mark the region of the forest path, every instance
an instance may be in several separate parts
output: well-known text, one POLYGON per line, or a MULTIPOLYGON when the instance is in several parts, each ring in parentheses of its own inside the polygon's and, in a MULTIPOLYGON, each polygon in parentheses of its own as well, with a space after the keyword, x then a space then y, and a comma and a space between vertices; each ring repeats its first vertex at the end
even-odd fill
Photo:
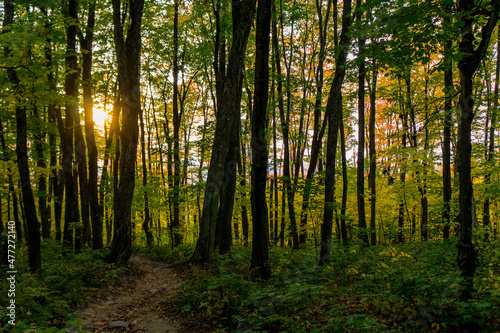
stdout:
MULTIPOLYGON (((122 276, 107 289, 86 303, 76 312, 75 317, 84 320, 81 329, 89 332, 122 332, 175 333, 180 331, 179 327, 159 305, 166 297, 173 294, 175 290, 182 282, 177 271, 165 263, 155 261, 141 255, 133 254, 130 260, 134 265, 132 271, 122 276), (127 322, 128 328, 120 328, 110 329, 109 325, 115 321, 127 322)), ((68 332, 78 332, 74 329, 69 329, 68 332)))

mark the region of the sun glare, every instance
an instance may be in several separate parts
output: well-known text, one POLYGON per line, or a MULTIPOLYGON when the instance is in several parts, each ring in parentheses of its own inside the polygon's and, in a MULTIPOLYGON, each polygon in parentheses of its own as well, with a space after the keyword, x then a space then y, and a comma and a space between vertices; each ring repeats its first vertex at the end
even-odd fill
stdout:
POLYGON ((100 106, 99 104, 94 106, 93 113, 93 118, 95 125, 101 128, 101 130, 104 126, 104 122, 108 121, 108 111, 104 109, 101 104, 100 106))

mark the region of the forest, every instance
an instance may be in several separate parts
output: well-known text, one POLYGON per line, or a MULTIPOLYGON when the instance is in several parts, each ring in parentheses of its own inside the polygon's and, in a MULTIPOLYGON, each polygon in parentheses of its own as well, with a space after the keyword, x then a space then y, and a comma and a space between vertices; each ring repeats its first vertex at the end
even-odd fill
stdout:
POLYGON ((132 311, 115 313, 98 327, 79 310, 85 303, 97 313, 96 295, 119 290, 134 297, 151 292, 147 307, 176 323, 178 332, 493 332, 500 331, 500 166, 499 162, 500 0, 196 0, 4 0, 1 8, 0 101, 0 251, 1 263, 0 332, 104 332, 113 318, 128 323, 128 332, 157 332, 142 325, 151 318, 145 313, 137 320, 132 311))

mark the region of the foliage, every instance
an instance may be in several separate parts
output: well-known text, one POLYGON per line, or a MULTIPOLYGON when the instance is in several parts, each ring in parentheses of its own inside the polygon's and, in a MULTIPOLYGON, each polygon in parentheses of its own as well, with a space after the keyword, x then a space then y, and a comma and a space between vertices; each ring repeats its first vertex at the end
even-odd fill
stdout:
MULTIPOLYGON (((60 327, 66 325, 74 326, 79 324, 70 315, 71 311, 83 301, 102 287, 120 271, 102 261, 109 250, 92 251, 87 249, 78 254, 63 253, 62 246, 52 241, 43 241, 42 246, 42 276, 38 277, 28 273, 27 252, 26 247, 22 247, 18 254, 16 262, 18 273, 16 277, 16 327, 13 332, 24 332, 30 329, 38 330, 50 327, 60 327)), ((11 332, 11 326, 7 324, 6 307, 9 301, 6 293, 2 293, 0 301, 2 306, 0 313, 1 321, 0 332, 11 332)), ((8 290, 6 279, 2 279, 2 290, 8 290)), ((52 328, 41 332, 57 332, 52 328)))
POLYGON ((431 242, 427 243, 367 248, 356 245, 345 247, 337 244, 333 246, 331 263, 322 267, 318 266, 310 249, 297 251, 286 248, 273 248, 270 255, 274 276, 268 281, 253 280, 248 269, 250 253, 248 249, 242 248, 219 258, 211 269, 207 270, 192 267, 188 274, 189 279, 169 301, 175 309, 186 317, 197 318, 192 328, 200 331, 239 332, 400 332, 430 331, 436 332, 480 330, 484 332, 497 331, 500 327, 499 309, 500 272, 498 243, 485 245, 477 278, 477 292, 473 300, 467 303, 455 303, 461 279, 454 263, 456 253, 455 242, 431 242), (200 320, 200 315, 207 320, 200 320))

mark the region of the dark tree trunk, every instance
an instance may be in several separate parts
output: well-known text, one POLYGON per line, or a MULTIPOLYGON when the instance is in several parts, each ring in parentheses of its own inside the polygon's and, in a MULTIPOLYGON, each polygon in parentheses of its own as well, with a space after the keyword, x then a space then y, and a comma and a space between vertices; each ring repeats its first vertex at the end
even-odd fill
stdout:
POLYGON ((343 111, 342 100, 342 85, 346 71, 345 66, 347 58, 348 49, 351 38, 349 32, 353 19, 351 12, 351 0, 346 0, 343 5, 342 28, 340 39, 338 54, 335 62, 336 68, 326 107, 326 112, 328 116, 328 133, 325 178, 325 198, 323 222, 321 226, 321 240, 320 265, 325 264, 330 258, 334 209, 336 156, 339 129, 343 111))
MULTIPOLYGON (((290 116, 291 92, 288 88, 287 104, 288 104, 286 115, 285 112, 283 97, 283 88, 281 64, 281 58, 279 50, 278 39, 277 35, 276 24, 273 24, 273 47, 274 51, 277 75, 277 85, 278 105, 280 116, 283 139, 284 150, 283 165, 283 192, 286 197, 289 216, 292 239, 292 249, 299 249, 299 241, 297 227, 294 204, 294 199, 295 193, 292 187, 290 168, 290 145, 289 134, 290 116)), ((290 66, 287 69, 287 84, 290 80, 290 66)), ((292 30, 292 37, 293 35, 293 28, 292 30)), ((289 52, 292 53, 293 49, 289 52)))
MULTIPOLYGON (((318 17, 320 50, 318 56, 318 64, 316 70, 316 93, 314 110, 313 131, 310 160, 306 177, 303 195, 300 228, 299 243, 301 244, 305 243, 307 236, 307 225, 309 209, 309 202, 311 190, 320 150, 324 132, 324 128, 320 133, 320 125, 323 94, 324 72, 324 65, 326 50, 326 44, 327 30, 330 11, 332 4, 332 0, 328 0, 327 5, 327 9, 323 23, 322 6, 318 1, 316 4, 316 8, 318 17)), ((327 120, 325 119, 322 123, 326 124, 327 120)))
MULTIPOLYGON (((358 37, 358 46, 359 50, 358 57, 359 66, 358 71, 358 148, 357 171, 357 197, 358 217, 359 237, 364 245, 368 246, 369 244, 366 222, 365 201, 365 190, 364 186, 365 174, 364 170, 365 158, 365 107, 365 86, 366 68, 364 55, 365 49, 365 40, 364 36, 358 37)), ((361 5, 361 0, 357 0, 357 5, 358 9, 357 20, 361 22, 361 18, 362 14, 359 8, 361 5)))
POLYGON ((181 202, 180 193, 181 167, 180 152, 180 136, 179 136, 182 117, 182 112, 179 112, 179 108, 178 104, 179 98, 179 93, 178 80, 179 70, 178 49, 179 51, 178 27, 179 5, 178 0, 176 0, 174 4, 174 24, 173 41, 174 45, 173 66, 173 161, 174 165, 173 184, 173 191, 172 195, 173 203, 173 218, 170 225, 173 235, 173 246, 176 247, 182 243, 182 236, 180 232, 180 200, 181 202))
POLYGON ((111 252, 108 257, 108 261, 123 265, 129 260, 131 253, 132 234, 131 213, 132 202, 135 185, 135 168, 137 156, 138 134, 138 121, 141 108, 140 97, 140 65, 141 43, 140 31, 144 0, 131 0, 129 6, 130 24, 128 28, 126 40, 124 38, 120 10, 120 0, 113 0, 113 14, 115 47, 118 61, 118 75, 122 112, 122 127, 120 133, 121 152, 120 169, 120 179, 117 191, 114 212, 114 226, 113 239, 111 245, 111 252))
POLYGON ((253 227, 252 248, 251 269, 256 269, 259 277, 265 279, 271 278, 271 270, 268 259, 269 235, 269 230, 266 197, 266 192, 268 157, 268 149, 266 137, 268 92, 269 82, 269 64, 268 66, 270 35, 271 9, 272 0, 260 0, 257 12, 257 18, 255 68, 255 80, 254 111, 251 118, 251 127, 252 137, 251 141, 252 149, 251 197, 252 207, 252 217, 253 227))
MULTIPOLYGON (((43 174, 39 176, 38 183, 38 191, 40 194, 38 197, 38 207, 40 215, 41 220, 42 234, 43 239, 50 239, 50 231, 51 227, 50 214, 50 210, 47 204, 47 183, 46 176, 43 174)), ((40 130, 35 134, 35 141, 36 161, 37 167, 44 169, 46 168, 43 145, 45 140, 46 134, 44 129, 40 126, 40 130)), ((36 119, 40 119, 36 103, 33 107, 33 115, 36 119)))
POLYGON ((150 228, 151 219, 149 205, 149 200, 147 187, 148 183, 148 175, 146 155, 145 142, 145 134, 143 114, 142 109, 140 113, 141 145, 142 169, 143 174, 144 200, 144 220, 142 225, 146 238, 147 245, 150 249, 153 246, 154 238, 150 228))
MULTIPOLYGON (((444 206, 442 215, 443 219, 443 239, 448 239, 450 235, 450 215, 452 194, 451 181, 451 129, 452 125, 453 99, 453 76, 452 63, 453 41, 449 36, 445 43, 444 54, 444 84, 445 102, 444 115, 443 138, 443 202, 444 206)), ((450 22, 449 17, 445 15, 445 22, 448 26, 450 22)))
POLYGON ((66 30, 67 44, 65 63, 66 69, 65 86, 65 90, 67 98, 65 109, 66 116, 65 118, 64 129, 65 138, 61 139, 63 148, 63 158, 62 167, 65 187, 66 191, 65 210, 65 219, 63 235, 63 245, 69 249, 73 248, 74 237, 73 230, 79 219, 78 214, 78 205, 77 188, 75 187, 76 179, 74 179, 73 166, 73 149, 74 127, 78 110, 77 98, 78 94, 77 82, 78 74, 76 48, 77 18, 78 4, 76 0, 69 0, 65 8, 65 16, 70 22, 66 30))
MULTIPOLYGON (((489 128, 489 141, 486 156, 486 158, 490 165, 491 166, 495 165, 495 135, 497 116, 498 105, 500 76, 500 31, 497 37, 497 57, 496 62, 494 92, 493 98, 494 102, 491 114, 491 118, 489 128)), ((483 226, 489 230, 491 224, 490 209, 490 198, 488 195, 485 199, 483 206, 483 226)), ((491 181, 491 174, 487 174, 485 178, 486 183, 489 185, 491 181)), ((487 231, 484 238, 488 241, 489 239, 489 232, 487 231)))
MULTIPOLYGON (((402 124, 402 131, 401 140, 402 152, 403 152, 401 160, 400 173, 401 190, 399 207, 398 208, 398 218, 397 241, 401 244, 405 242, 404 235, 405 209, 405 193, 406 171, 406 156, 403 154, 407 146, 408 136, 408 117, 407 110, 405 107, 406 105, 411 103, 410 97, 408 95, 405 103, 401 90, 401 77, 399 77, 399 89, 400 117, 402 124)), ((410 92, 410 71, 406 80, 408 85, 407 88, 410 92)))
POLYGON ((460 230, 457 259, 458 266, 465 280, 462 287, 460 298, 463 302, 472 298, 473 282, 476 266, 477 253, 472 242, 473 206, 473 192, 471 176, 471 130, 474 114, 473 85, 473 76, 486 53, 490 40, 492 32, 497 23, 499 15, 500 0, 491 0, 491 15, 487 23, 482 29, 481 41, 475 50, 474 45, 475 36, 473 27, 477 13, 474 0, 461 0, 457 3, 463 25, 460 29, 462 39, 459 45, 459 49, 463 56, 458 63, 458 67, 460 75, 460 86, 461 92, 459 102, 461 113, 458 141, 459 179, 460 183, 459 194, 460 218, 460 230))
POLYGON ((101 209, 99 205, 98 188, 98 154, 95 135, 93 116, 93 86, 91 81, 92 59, 93 30, 95 23, 95 3, 90 3, 88 9, 87 32, 81 43, 83 61, 82 68, 82 80, 85 122, 85 137, 87 145, 88 155, 88 195, 90 206, 90 217, 92 228, 92 246, 94 250, 103 248, 103 225, 101 209))
MULTIPOLYGON (((88 244, 91 237, 89 196, 88 179, 85 142, 82 131, 82 128, 80 122, 80 118, 78 109, 75 114, 75 125, 74 129, 75 131, 75 152, 76 162, 78 166, 78 177, 80 192, 81 216, 81 225, 78 225, 76 229, 75 249, 80 252, 82 244, 88 244)), ((75 184, 75 188, 79 187, 75 184)))
MULTIPOLYGON (((54 210, 55 232, 56 230, 55 238, 57 241, 61 241, 61 227, 62 206, 64 186, 61 186, 60 181, 60 171, 57 171, 56 135, 50 130, 49 137, 50 167, 52 171, 52 174, 50 178, 54 199, 54 210)), ((56 82, 54 78, 54 72, 52 58, 52 52, 51 48, 52 42, 50 37, 46 38, 47 45, 45 48, 45 59, 47 63, 47 80, 50 91, 57 91, 56 82)), ((65 137, 60 108, 53 102, 51 102, 48 107, 48 122, 52 125, 57 127, 61 138, 65 137)), ((51 32, 51 27, 49 23, 46 10, 43 6, 39 8, 47 20, 45 24, 47 31, 51 32)), ((51 36, 49 32, 47 36, 51 36)))
POLYGON ((343 245, 348 245, 349 241, 348 238, 346 220, 347 199, 348 193, 348 181, 347 168, 346 145, 345 134, 343 118, 340 123, 341 150, 342 176, 342 197, 341 201, 340 224, 340 233, 343 245))
POLYGON ((205 191, 202 216, 200 220, 200 232, 195 251, 190 261, 194 264, 200 264, 209 263, 212 259, 214 249, 215 229, 221 190, 224 183, 224 172, 227 162, 226 158, 229 150, 229 139, 234 123, 234 115, 239 109, 241 90, 241 79, 247 42, 255 9, 256 0, 241 0, 232 2, 233 20, 235 24, 233 40, 231 51, 229 56, 226 80, 223 93, 223 103, 218 113, 211 159, 205 191))
POLYGON ((376 246, 376 175, 377 163, 375 139, 376 139, 375 127, 376 123, 376 88, 378 73, 375 59, 373 59, 373 64, 374 68, 372 74, 372 83, 370 89, 370 107, 369 130, 369 157, 370 161, 369 172, 370 205, 370 242, 371 246, 376 246))
MULTIPOLYGON (((22 99, 24 91, 15 68, 7 67, 7 77, 16 96, 16 122, 17 130, 16 147, 17 163, 18 167, 26 221, 28 254, 30 272, 34 274, 41 274, 41 244, 40 225, 38 219, 31 185, 28 161, 27 136, 27 119, 25 103, 22 99)), ((4 0, 4 9, 3 34, 9 33, 8 28, 14 22, 14 3, 10 0, 4 0)), ((5 46, 4 51, 5 56, 9 57, 11 52, 9 48, 5 46)))
POLYGON ((238 112, 234 120, 238 124, 232 127, 232 133, 230 138, 229 147, 225 169, 225 183, 222 189, 217 220, 216 222, 217 226, 216 234, 218 239, 219 253, 224 254, 230 251, 232 244, 232 229, 231 224, 234 205, 234 200, 236 189, 236 180, 237 166, 239 155, 239 121, 238 121, 240 114, 238 112))

